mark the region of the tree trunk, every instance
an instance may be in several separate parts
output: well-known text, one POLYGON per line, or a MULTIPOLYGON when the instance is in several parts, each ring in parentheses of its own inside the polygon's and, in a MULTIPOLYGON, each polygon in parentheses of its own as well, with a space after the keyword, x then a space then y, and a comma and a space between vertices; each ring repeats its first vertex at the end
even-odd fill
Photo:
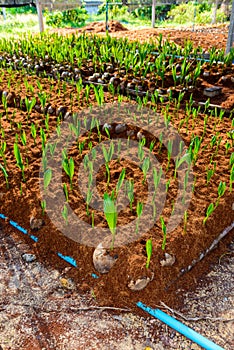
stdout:
POLYGON ((213 10, 212 13, 212 19, 211 24, 215 24, 216 22, 217 9, 218 9, 219 0, 216 0, 214 4, 213 10))
POLYGON ((152 0, 152 27, 154 28, 155 27, 155 23, 156 9, 156 0, 152 0))
POLYGON ((231 14, 229 30, 227 44, 226 49, 226 53, 227 55, 230 51, 233 45, 234 39, 234 0, 232 0, 232 5, 231 14))
POLYGON ((223 0, 221 5, 221 9, 222 11, 229 20, 230 17, 230 1, 228 0, 223 0))
POLYGON ((40 4, 39 0, 36 0, 36 6, 38 17, 39 24, 39 28, 40 32, 43 32, 44 30, 44 25, 43 20, 42 9, 41 2, 40 4))

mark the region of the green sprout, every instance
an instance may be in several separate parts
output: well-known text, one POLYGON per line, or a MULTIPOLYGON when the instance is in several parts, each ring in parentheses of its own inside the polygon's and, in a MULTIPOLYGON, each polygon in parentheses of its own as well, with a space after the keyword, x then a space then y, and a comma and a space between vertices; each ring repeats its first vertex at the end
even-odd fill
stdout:
POLYGON ((110 230, 112 235, 112 239, 111 248, 112 250, 114 247, 114 243, 116 231, 117 220, 118 214, 116 204, 112 196, 109 196, 108 193, 104 193, 104 214, 110 230))
POLYGON ((152 239, 148 239, 146 242, 146 252, 147 256, 146 267, 148 270, 150 262, 152 254, 152 239))
POLYGON ((164 220, 162 216, 160 216, 161 225, 163 236, 162 246, 162 250, 165 250, 166 242, 166 237, 167 235, 166 230, 166 226, 164 220))
POLYGON ((206 215, 203 221, 203 225, 205 225, 207 220, 208 220, 209 216, 212 214, 215 209, 215 207, 213 203, 210 203, 206 211, 206 215))

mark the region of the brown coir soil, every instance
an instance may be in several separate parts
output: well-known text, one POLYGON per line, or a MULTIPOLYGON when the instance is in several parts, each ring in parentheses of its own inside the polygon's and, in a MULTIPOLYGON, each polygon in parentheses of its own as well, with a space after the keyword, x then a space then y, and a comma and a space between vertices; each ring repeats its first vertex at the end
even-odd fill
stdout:
MULTIPOLYGON (((160 28, 162 27, 139 29, 131 29, 129 30, 117 21, 109 21, 109 32, 112 37, 121 38, 127 38, 130 40, 137 40, 141 42, 150 41, 157 41, 159 34, 163 35, 164 40, 167 39, 174 42, 182 47, 188 40, 192 41, 195 47, 202 47, 206 51, 214 47, 217 49, 224 49, 225 51, 227 41, 228 31, 228 25, 202 26, 195 26, 194 31, 192 27, 184 28, 160 28)), ((103 35, 106 31, 105 22, 94 22, 80 29, 70 28, 65 28, 53 29, 52 32, 57 32, 61 34, 66 35, 73 33, 78 34, 83 32, 103 35)))
MULTIPOLYGON (((85 99, 78 100, 74 87, 67 85, 66 91, 59 96, 56 92, 62 88, 62 83, 39 78, 43 88, 50 96, 50 103, 54 110, 49 116, 49 131, 45 126, 45 115, 34 110, 28 117, 27 112, 19 108, 8 106, 8 113, 0 105, 1 124, 5 132, 1 137, 7 143, 6 157, 10 188, 6 189, 3 173, 0 173, 0 189, 1 195, 0 212, 4 214, 38 237, 38 243, 33 243, 29 236, 19 232, 19 237, 32 245, 37 256, 45 264, 54 266, 61 271, 70 265, 57 256, 58 252, 76 259, 77 267, 70 270, 68 275, 76 282, 79 292, 89 292, 95 295, 99 305, 120 306, 138 310, 135 305, 138 300, 155 307, 160 300, 171 306, 180 303, 179 287, 190 291, 194 286, 198 278, 208 270, 211 262, 225 250, 226 244, 233 238, 233 229, 219 244, 217 249, 196 265, 191 271, 186 273, 187 267, 205 251, 225 228, 233 224, 233 193, 227 189, 216 210, 208 220, 206 225, 202 224, 208 204, 217 200, 217 188, 221 180, 229 186, 229 161, 232 149, 226 150, 225 146, 232 128, 231 119, 225 116, 221 121, 218 117, 210 117, 196 164, 193 168, 193 174, 196 181, 192 197, 187 210, 188 222, 185 231, 183 220, 173 232, 168 235, 165 252, 175 257, 175 263, 171 266, 161 266, 160 261, 164 259, 164 252, 161 248, 162 236, 160 220, 159 219, 150 231, 145 231, 131 243, 115 248, 111 254, 119 257, 108 274, 100 274, 95 270, 92 259, 94 248, 86 245, 77 243, 64 236, 57 228, 62 220, 62 216, 57 218, 58 226, 54 226, 47 215, 44 216, 45 225, 36 232, 30 228, 30 217, 43 218, 40 205, 41 199, 38 180, 42 155, 42 147, 39 129, 43 127, 48 139, 55 129, 57 122, 56 109, 62 105, 71 108, 71 96, 73 96, 73 111, 80 112, 88 107, 85 99), (25 169, 26 182, 22 182, 20 169, 16 165, 13 148, 18 133, 18 141, 23 160, 28 164, 25 169), (148 277, 153 280, 141 291, 131 291, 128 286, 129 282, 148 277), (146 259, 145 242, 152 237, 153 251, 149 269, 145 268, 146 259), (216 166, 216 171, 208 185, 206 176, 212 158, 216 166), (216 150, 210 146, 210 142, 214 133, 223 139, 216 150), (25 131, 27 140, 26 147, 21 144, 20 129, 25 131), (37 136, 34 143, 31 133, 31 123, 37 126, 37 136), (92 273, 98 274, 98 279, 92 278, 92 273), (181 275, 183 268, 186 272, 181 275)), ((173 206, 173 201, 178 191, 178 179, 173 177, 174 165, 172 161, 167 170, 167 152, 164 146, 161 149, 159 140, 153 137, 153 129, 158 128, 156 115, 150 126, 152 132, 141 130, 130 115, 123 115, 127 130, 120 134, 112 133, 111 138, 127 138, 127 132, 132 131, 131 139, 137 141, 136 135, 140 130, 146 137, 146 146, 149 147, 151 141, 156 141, 153 153, 159 160, 165 174, 166 181, 171 180, 162 215, 167 225, 173 206)), ((115 188, 118 177, 124 166, 126 170, 126 178, 135 180, 135 197, 132 213, 128 207, 123 209, 119 216, 118 224, 127 224, 135 218, 137 200, 144 203, 147 195, 147 186, 142 184, 143 177, 142 172, 133 160, 127 162, 123 159, 110 162, 111 183, 108 192, 115 188)), ((86 213, 86 206, 78 187, 78 167, 82 159, 89 151, 89 141, 95 146, 99 143, 98 133, 94 130, 91 134, 83 136, 84 148, 81 157, 75 143, 68 151, 75 161, 74 189, 69 191, 70 204, 76 215, 86 222, 90 223, 90 217, 86 213)), ((176 128, 180 127, 180 134, 187 147, 193 135, 202 136, 204 127, 204 115, 200 114, 197 118, 188 119, 186 124, 180 125, 180 121, 186 115, 183 109, 177 111, 169 104, 169 112, 171 116, 171 122, 176 128)), ((17 72, 10 88, 22 97, 28 94, 24 82, 24 76, 17 72)), ((102 197, 106 187, 105 167, 101 167, 97 175, 96 182, 99 193, 102 197)), ((94 211, 94 222, 96 227, 108 227, 103 213, 94 211)), ((58 199, 62 187, 53 187, 53 196, 51 197, 61 213, 63 208, 58 199)), ((105 92, 105 102, 116 105, 116 98, 105 92)), ((34 78, 27 77, 33 87, 35 96, 39 91, 34 78)), ((8 77, 6 72, 2 80, 2 89, 7 89, 8 77)), ((91 93, 88 104, 96 105, 94 93, 91 93)), ((166 102, 158 108, 158 114, 165 112, 166 102)), ((69 187, 68 177, 63 172, 63 181, 69 187)), ((101 138, 102 142, 108 139, 103 131, 101 138)), ((85 237, 86 232, 78 232, 77 234, 85 237)), ((133 110, 136 103, 131 102, 133 110)), ((8 219, 4 225, 9 225, 8 219)))

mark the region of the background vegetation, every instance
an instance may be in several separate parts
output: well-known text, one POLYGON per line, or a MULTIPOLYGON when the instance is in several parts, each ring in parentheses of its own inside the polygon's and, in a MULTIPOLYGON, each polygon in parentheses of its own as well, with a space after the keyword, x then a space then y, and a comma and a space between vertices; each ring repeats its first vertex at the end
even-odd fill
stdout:
MULTIPOLYGON (((205 0, 200 3, 193 2, 185 3, 178 5, 171 5, 157 6, 156 11, 156 26, 186 25, 190 25, 195 22, 195 24, 208 24, 212 22, 215 5, 205 0), (196 12, 196 17, 193 16, 196 12)), ((27 31, 33 32, 38 31, 38 20, 35 6, 30 6, 16 8, 9 8, 5 9, 6 13, 6 18, 3 17, 3 12, 0 21, 0 35, 13 34, 15 35, 27 31)), ((99 7, 98 15, 89 15, 84 7, 79 7, 73 10, 48 12, 50 11, 44 10, 45 28, 56 27, 81 27, 92 21, 98 21, 105 20, 105 4, 99 7)), ((136 27, 151 27, 152 6, 140 6, 130 10, 127 6, 109 5, 109 19, 117 20, 121 22, 129 28, 136 27)), ((224 22, 228 20, 228 14, 219 6, 216 13, 216 23, 224 22)), ((119 2, 119 0, 112 0, 112 2, 119 2)))

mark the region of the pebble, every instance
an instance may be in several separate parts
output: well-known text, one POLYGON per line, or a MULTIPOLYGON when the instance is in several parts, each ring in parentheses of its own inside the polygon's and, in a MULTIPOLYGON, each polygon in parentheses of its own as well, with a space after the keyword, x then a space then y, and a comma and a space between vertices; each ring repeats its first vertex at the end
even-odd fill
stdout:
POLYGON ((105 123, 102 128, 102 131, 106 131, 104 130, 107 129, 110 131, 112 130, 112 125, 107 123, 105 123))
POLYGON ((62 287, 66 289, 71 290, 75 288, 75 284, 72 279, 60 278, 60 283, 62 287))
POLYGON ((160 261, 161 266, 172 266, 175 262, 175 256, 173 256, 167 253, 165 253, 165 259, 160 261))
POLYGON ((96 270, 100 273, 105 274, 103 273, 108 273, 116 261, 118 257, 117 256, 113 257, 109 255, 108 251, 103 247, 102 243, 100 243, 96 248, 94 251, 93 256, 93 263, 96 270))
POLYGON ((139 131, 137 134, 137 139, 141 141, 145 136, 139 131))
POLYGON ((143 277, 136 280, 137 281, 132 280, 128 283, 128 287, 133 291, 139 291, 144 289, 148 284, 151 280, 149 277, 143 277))
POLYGON ((116 125, 115 129, 115 133, 119 134, 120 133, 125 132, 127 128, 126 124, 119 124, 117 125, 116 125))
POLYGON ((36 260, 36 256, 33 254, 28 253, 24 253, 23 255, 22 253, 22 259, 26 262, 30 263, 36 260))
POLYGON ((44 220, 35 218, 36 217, 32 216, 30 218, 30 226, 31 230, 36 231, 40 230, 44 224, 44 220))
POLYGON ((134 135, 134 130, 128 130, 127 132, 127 136, 130 137, 134 135))
POLYGON ((49 106, 47 112, 47 113, 51 115, 54 114, 55 111, 53 107, 51 106, 49 106))

